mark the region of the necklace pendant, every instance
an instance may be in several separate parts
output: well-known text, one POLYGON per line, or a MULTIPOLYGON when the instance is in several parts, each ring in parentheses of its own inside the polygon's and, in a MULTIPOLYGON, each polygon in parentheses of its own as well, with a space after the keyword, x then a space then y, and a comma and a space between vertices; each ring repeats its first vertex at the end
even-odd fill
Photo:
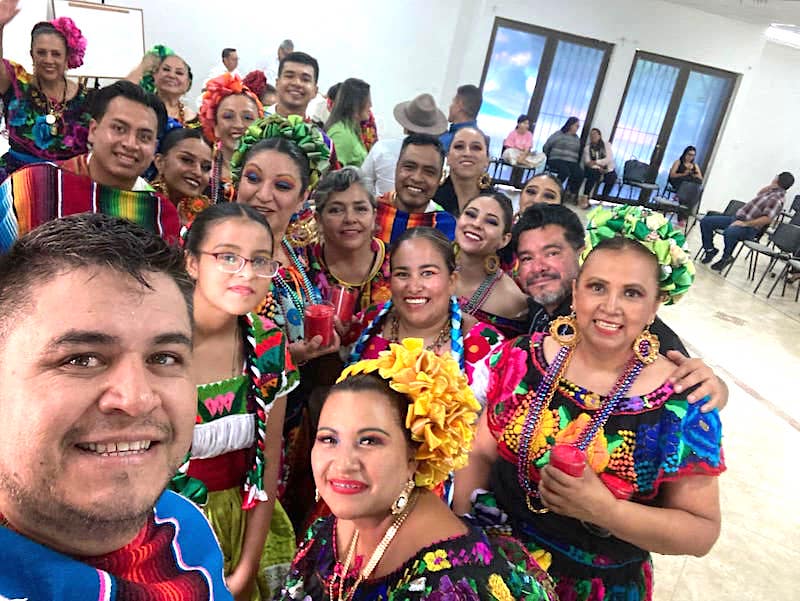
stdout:
POLYGON ((50 132, 51 136, 56 136, 58 133, 58 126, 54 124, 50 126, 50 132))
POLYGON ((45 122, 49 125, 53 126, 56 122, 56 118, 54 114, 52 113, 48 113, 45 118, 45 122))

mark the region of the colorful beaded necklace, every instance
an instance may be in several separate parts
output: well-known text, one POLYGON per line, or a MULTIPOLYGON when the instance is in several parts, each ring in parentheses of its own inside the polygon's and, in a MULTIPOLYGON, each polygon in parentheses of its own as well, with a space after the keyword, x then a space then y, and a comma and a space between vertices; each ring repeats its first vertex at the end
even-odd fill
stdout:
POLYGON ((287 274, 289 275, 295 285, 291 287, 286 280, 279 271, 272 280, 287 294, 293 304, 302 317, 305 308, 304 293, 310 304, 322 304, 321 293, 314 287, 302 262, 288 240, 284 236, 282 243, 285 252, 291 263, 286 269, 287 274))
MULTIPOLYGON (((450 301, 450 346, 453 357, 458 361, 460 369, 464 370, 465 364, 462 325, 462 312, 456 296, 451 296, 450 301)), ((369 341, 386 318, 393 306, 392 300, 388 300, 375 317, 364 329, 348 358, 348 365, 359 361, 369 341)))
MULTIPOLYGON (((546 513, 548 509, 534 506, 531 501, 539 499, 538 485, 534 486, 530 479, 529 470, 532 463, 530 456, 531 443, 539 429, 544 412, 549 410, 549 405, 564 374, 574 351, 575 346, 562 346, 536 389, 535 395, 525 417, 518 447, 518 481, 525 494, 526 504, 532 513, 546 513)), ((644 367, 644 363, 635 353, 629 360, 600 409, 595 413, 590 422, 582 432, 574 446, 584 451, 607 421, 612 413, 623 398, 644 367)), ((648 357, 651 350, 649 342, 637 340, 641 356, 648 357)))
POLYGON ((493 289, 503 276, 503 271, 499 269, 495 272, 487 275, 473 294, 469 299, 462 298, 460 302, 462 308, 468 315, 474 315, 483 305, 489 297, 493 289))

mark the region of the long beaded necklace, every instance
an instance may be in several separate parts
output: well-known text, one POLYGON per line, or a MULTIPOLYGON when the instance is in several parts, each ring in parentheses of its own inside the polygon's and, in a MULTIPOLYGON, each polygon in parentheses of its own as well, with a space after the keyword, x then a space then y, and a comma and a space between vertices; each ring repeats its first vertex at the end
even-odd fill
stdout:
POLYGON ((487 275, 469 299, 461 299, 460 303, 462 308, 467 314, 474 315, 483 305, 489 297, 493 289, 503 276, 503 271, 499 269, 495 272, 487 275))
POLYGON ((297 254, 286 238, 282 238, 282 244, 285 252, 291 263, 288 267, 287 271, 295 284, 294 288, 288 284, 280 272, 275 275, 273 279, 289 298, 296 309, 302 316, 306 304, 303 298, 304 292, 310 304, 320 304, 322 301, 321 295, 313 285, 306 270, 297 254), (299 283, 296 279, 295 274, 300 278, 299 283))
POLYGON ((337 564, 329 583, 329 601, 337 601, 334 592, 334 584, 338 577, 340 584, 338 594, 338 601, 351 601, 359 585, 370 577, 403 524, 415 505, 419 494, 415 490, 410 500, 403 512, 395 519, 374 551, 364 569, 360 571, 351 589, 346 592, 345 580, 352 564, 359 537, 359 530, 355 531, 350 543, 344 564, 337 564))
POLYGON ((68 85, 66 77, 63 78, 64 88, 61 102, 53 102, 50 98, 41 88, 37 76, 36 81, 36 87, 43 97, 47 113, 45 116, 45 121, 49 128, 51 136, 55 136, 58 134, 59 122, 63 120, 63 114, 66 107, 66 100, 68 85))
MULTIPOLYGON (((448 318, 440 329, 433 343, 426 346, 426 350, 430 350, 438 355, 445 344, 449 342, 451 338, 450 329, 450 319, 448 318)), ((394 311, 391 316, 390 333, 389 341, 392 343, 399 343, 399 319, 394 311)))
MULTIPOLYGON (((461 370, 465 369, 465 356, 463 343, 462 320, 462 312, 456 296, 450 296, 450 343, 452 356, 458 361, 461 370)), ((378 313, 363 330, 348 358, 348 365, 360 360, 367 344, 387 317, 394 304, 389 299, 382 307, 378 313)))
MULTIPOLYGON (((539 429, 544 411, 549 410, 549 406, 560 380, 565 372, 574 351, 574 346, 562 346, 538 386, 533 400, 525 417, 518 448, 518 481, 525 494, 526 504, 531 512, 540 514, 549 512, 545 507, 534 507, 532 500, 539 500, 538 485, 534 486, 529 477, 531 443, 539 429)), ((644 367, 644 363, 634 354, 629 360, 601 408, 594 415, 587 426, 581 433, 575 446, 581 450, 585 450, 627 392, 644 367)))

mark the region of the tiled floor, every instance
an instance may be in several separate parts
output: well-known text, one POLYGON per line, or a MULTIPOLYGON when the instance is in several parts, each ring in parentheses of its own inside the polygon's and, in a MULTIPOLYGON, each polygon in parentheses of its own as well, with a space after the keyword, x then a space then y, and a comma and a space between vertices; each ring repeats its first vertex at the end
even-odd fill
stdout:
MULTIPOLYGON (((717 544, 706 557, 656 556, 655 561, 655 601, 735 601, 768 599, 778 601, 800 599, 797 585, 800 566, 800 478, 792 463, 800 446, 800 302, 794 301, 798 283, 788 287, 782 299, 780 284, 770 299, 765 297, 775 279, 767 277, 756 295, 752 293, 755 283, 748 280, 744 252, 725 279, 698 262, 696 283, 677 305, 662 308, 659 314, 681 337, 694 356, 703 357, 727 383, 730 389, 729 405, 721 412, 727 470, 721 477, 722 532, 717 544)), ((694 227, 688 239, 693 255, 699 246, 699 227, 694 227)), ((767 263, 762 256, 756 277, 760 277, 767 263)), ((584 222, 586 213, 571 206, 584 222)))
MULTIPOLYGON (((767 278, 756 296, 751 293, 756 284, 746 280, 746 263, 742 256, 726 279, 698 263, 698 278, 687 296, 673 307, 665 307, 659 314, 677 331, 693 353, 706 359, 730 385, 730 402, 722 414, 727 471, 720 479, 723 519, 721 536, 713 550, 705 558, 657 557, 655 601, 774 599, 778 600, 798 599, 797 578, 800 561, 800 515, 797 510, 800 487, 796 469, 791 467, 791 451, 800 441, 800 303, 793 302, 797 284, 787 289, 786 297, 780 298, 780 285, 770 300, 765 297, 774 280, 767 278)), ((694 228, 688 239, 694 250, 699 245, 699 228, 694 228)), ((762 258, 758 278, 767 265, 762 258)))

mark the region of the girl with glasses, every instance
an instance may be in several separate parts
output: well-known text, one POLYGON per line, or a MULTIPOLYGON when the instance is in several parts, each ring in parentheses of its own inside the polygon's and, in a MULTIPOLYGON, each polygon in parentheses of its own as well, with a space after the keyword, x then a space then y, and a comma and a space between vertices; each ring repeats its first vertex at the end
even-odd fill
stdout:
POLYGON ((281 447, 281 432, 286 406, 286 395, 297 386, 300 377, 288 351, 288 342, 278 325, 253 313, 268 292, 277 270, 272 232, 266 219, 254 209, 240 204, 222 203, 201 212, 192 223, 185 241, 187 271, 195 281, 194 304, 195 335, 194 372, 198 387, 197 415, 190 458, 172 484, 200 505, 214 528, 224 555, 226 583, 236 599, 272 599, 273 585, 284 576, 294 551, 294 533, 287 515, 276 499, 281 447))

